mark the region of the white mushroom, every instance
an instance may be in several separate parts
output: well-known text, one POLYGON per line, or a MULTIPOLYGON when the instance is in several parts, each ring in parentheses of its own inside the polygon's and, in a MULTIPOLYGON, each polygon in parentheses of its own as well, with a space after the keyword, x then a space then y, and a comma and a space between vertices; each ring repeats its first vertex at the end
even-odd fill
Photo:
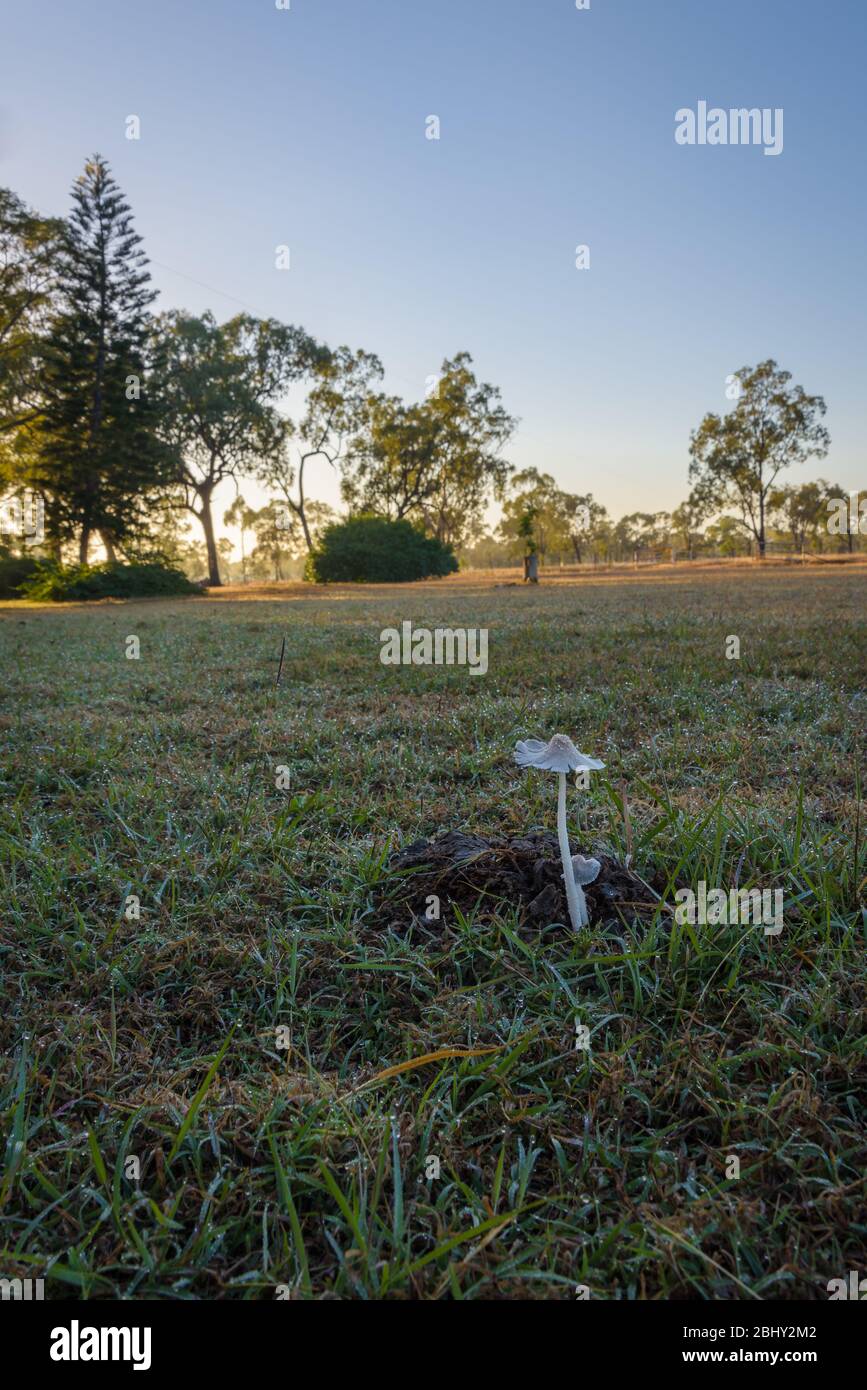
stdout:
POLYGON ((571 923, 575 931, 588 924, 589 920, 582 884, 592 882, 598 874, 601 867, 597 861, 578 855, 573 858, 570 853, 566 821, 566 773, 581 768, 598 770, 604 768, 605 764, 580 752, 568 736, 557 734, 547 744, 535 739, 519 741, 516 746, 514 756, 518 765, 556 771, 559 777, 558 796, 558 837, 563 867, 563 876, 571 923))

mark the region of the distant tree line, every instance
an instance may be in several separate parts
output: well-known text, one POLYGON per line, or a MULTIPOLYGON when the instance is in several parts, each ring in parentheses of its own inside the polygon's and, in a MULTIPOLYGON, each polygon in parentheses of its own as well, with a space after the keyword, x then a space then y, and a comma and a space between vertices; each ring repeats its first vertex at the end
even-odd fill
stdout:
POLYGON ((867 549, 867 500, 823 479, 794 483, 781 476, 790 468, 827 455, 830 439, 823 423, 825 400, 791 384, 791 376, 770 359, 734 374, 736 405, 724 416, 708 414, 691 436, 689 476, 693 486, 686 500, 672 511, 631 513, 616 520, 589 494, 563 492, 551 475, 530 467, 511 476, 500 522, 494 533, 476 532, 461 552, 463 562, 481 567, 511 564, 531 551, 544 563, 601 563, 656 561, 714 556, 754 555, 761 560, 771 548, 803 554, 867 549))
POLYGON ((694 492, 673 511, 635 512, 615 520, 589 493, 582 496, 561 492, 552 476, 529 468, 513 476, 500 523, 493 532, 477 531, 459 551, 462 563, 478 568, 514 566, 529 550, 537 554, 542 565, 663 562, 718 557, 757 557, 770 553, 819 554, 850 553, 867 550, 867 490, 858 495, 861 507, 843 487, 823 481, 781 485, 767 494, 763 551, 749 521, 728 513, 715 515, 694 492))
MULTIPOLYGON (((760 557, 782 537, 795 551, 860 547, 867 522, 834 534, 828 528, 829 504, 847 493, 828 482, 787 483, 782 474, 828 452, 824 400, 808 394, 771 360, 737 373, 737 401, 727 415, 708 414, 691 436, 690 495, 675 511, 611 518, 591 494, 566 493, 549 474, 530 468, 516 473, 502 455, 517 426, 494 386, 477 380, 468 352, 448 358, 424 400, 410 403, 381 390, 383 366, 375 354, 343 345, 331 349, 300 327, 241 313, 220 324, 212 313, 155 312, 148 263, 128 206, 104 158, 94 154, 73 186, 69 218, 42 218, 10 191, 0 189, 0 498, 37 498, 44 519, 42 552, 56 561, 88 562, 99 545, 107 557, 146 560, 162 557, 198 570, 215 586, 227 570, 237 576, 282 578, 298 570, 335 514, 308 494, 306 470, 313 459, 325 460, 338 472, 348 513, 409 521, 471 563, 501 563, 533 552, 545 563, 566 558, 577 563, 755 552, 760 557), (222 521, 241 530, 241 561, 232 560, 232 543, 217 536, 214 493, 229 480, 236 494, 222 521), (245 478, 263 486, 269 501, 251 510, 240 491, 245 478), (496 534, 485 533, 482 521, 493 499, 503 504, 496 534), (285 409, 292 388, 304 403, 294 418, 285 409)), ((9 525, 0 531, 0 548, 16 549, 9 525)))

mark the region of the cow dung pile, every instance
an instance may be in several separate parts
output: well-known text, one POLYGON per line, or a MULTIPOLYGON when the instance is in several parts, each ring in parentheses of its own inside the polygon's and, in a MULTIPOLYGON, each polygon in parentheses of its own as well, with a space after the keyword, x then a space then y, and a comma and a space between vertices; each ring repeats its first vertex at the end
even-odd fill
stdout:
MULTIPOLYGON (((368 923, 379 930, 393 929, 403 935, 415 935, 419 930, 436 935, 453 922, 455 908, 466 916, 474 912, 476 921, 488 920, 510 906, 518 909, 520 925, 533 933, 570 932, 558 842, 553 832, 537 831, 513 838, 489 837, 452 830, 431 839, 419 839, 390 856, 388 878, 380 885, 368 923), (428 916, 430 897, 439 899, 439 919, 428 916)), ((644 880, 609 855, 593 852, 602 865, 598 878, 585 888, 592 934, 622 938, 625 932, 651 920, 665 885, 644 880)))

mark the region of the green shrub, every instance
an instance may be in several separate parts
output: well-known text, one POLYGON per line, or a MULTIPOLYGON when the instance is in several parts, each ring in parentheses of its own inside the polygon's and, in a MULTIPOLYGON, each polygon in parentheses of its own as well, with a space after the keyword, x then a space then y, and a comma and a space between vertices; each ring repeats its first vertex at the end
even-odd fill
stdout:
POLYGON ((70 601, 93 600, 112 597, 121 598, 172 596, 200 593, 200 588, 187 579, 182 572, 166 564, 152 562, 125 564, 118 561, 94 565, 57 566, 49 563, 38 566, 36 573, 22 584, 20 592, 27 598, 43 601, 70 601))
POLYGON ((434 538, 430 538, 406 520, 392 521, 377 516, 359 516, 330 526, 323 532, 319 545, 309 558, 307 576, 320 583, 337 582, 359 582, 380 583, 403 582, 445 575, 458 569, 458 562, 451 548, 434 538))
POLYGON ((0 599, 20 598, 19 586, 31 577, 39 568, 39 562, 32 556, 18 556, 4 555, 0 557, 0 599))

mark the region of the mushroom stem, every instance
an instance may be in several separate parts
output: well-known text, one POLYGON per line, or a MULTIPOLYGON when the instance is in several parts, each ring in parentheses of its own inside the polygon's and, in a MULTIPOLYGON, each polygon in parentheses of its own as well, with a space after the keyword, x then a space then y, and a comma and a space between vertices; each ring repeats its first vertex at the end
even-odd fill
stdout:
POLYGON ((563 866, 563 875, 570 918, 572 927, 576 931, 587 925, 589 920, 583 890, 575 881, 567 832, 566 815, 566 773, 560 771, 558 793, 558 816, 557 820, 559 844, 563 866))

